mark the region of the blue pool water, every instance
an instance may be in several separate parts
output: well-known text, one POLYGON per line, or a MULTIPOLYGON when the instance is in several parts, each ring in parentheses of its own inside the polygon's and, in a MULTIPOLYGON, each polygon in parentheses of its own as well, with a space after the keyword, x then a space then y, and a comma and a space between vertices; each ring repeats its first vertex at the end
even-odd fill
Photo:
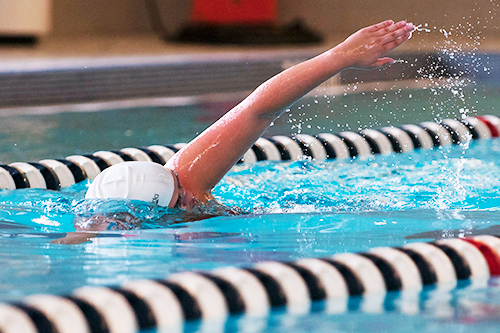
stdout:
MULTIPOLYGON (((214 268, 232 265, 243 266, 266 260, 293 260, 312 257, 325 257, 336 253, 364 251, 375 246, 400 246, 408 242, 486 233, 500 234, 500 139, 473 142, 468 145, 361 159, 329 161, 263 162, 236 166, 213 191, 219 202, 242 208, 247 214, 236 216, 219 216, 193 222, 179 223, 179 213, 142 203, 109 200, 102 202, 83 199, 88 184, 84 182, 58 192, 30 189, 0 192, 0 301, 14 301, 35 293, 66 294, 83 285, 116 285, 132 279, 163 278, 174 272, 214 268), (135 222, 122 224, 122 229, 91 233, 81 244, 55 244, 55 240, 74 235, 85 217, 104 212, 128 212, 135 222)), ((191 107, 136 110, 120 110, 98 113, 73 113, 39 116, 19 116, 2 123, 5 128, 1 142, 5 149, 1 158, 3 163, 62 157, 72 154, 127 147, 187 141, 220 115, 223 105, 219 104, 191 107), (166 131, 159 120, 192 118, 185 126, 166 131), (20 128, 35 123, 41 124, 28 134, 20 128), (124 118, 115 124, 109 121, 118 115, 124 118)), ((492 277, 486 284, 462 283, 452 291, 438 291, 431 288, 410 299, 395 293, 388 293, 382 312, 372 313, 361 310, 360 298, 349 301, 350 312, 342 314, 325 313, 323 303, 314 304, 312 313, 306 316, 293 315, 277 310, 269 318, 250 320, 232 317, 225 327, 246 332, 438 332, 496 332, 500 323, 500 280, 492 277)), ((470 94, 467 100, 452 101, 448 89, 438 92, 411 90, 357 94, 337 97, 336 105, 349 105, 351 113, 342 117, 328 106, 330 98, 310 98, 301 102, 270 129, 269 134, 298 132, 315 133, 410 123, 434 119, 435 113, 428 106, 438 100, 450 108, 442 112, 443 118, 460 116, 458 103, 467 105, 471 112, 495 114, 494 104, 498 98, 491 89, 470 94), (371 107, 374 99, 382 98, 391 94, 391 102, 377 103, 377 112, 371 107), (404 113, 397 105, 410 105, 419 111, 404 113), (304 109, 309 111, 300 121, 295 119, 304 109)), ((187 331, 200 330, 199 323, 188 323, 187 331)))
MULTIPOLYGON (((411 241, 426 241, 439 237, 469 235, 482 232, 500 234, 500 140, 484 140, 467 147, 458 146, 398 155, 379 156, 364 160, 319 162, 309 161, 278 163, 263 162, 235 167, 215 189, 215 195, 222 202, 244 208, 249 214, 235 217, 221 216, 195 222, 175 224, 176 214, 140 203, 112 201, 97 203, 83 199, 87 184, 80 183, 59 193, 32 189, 0 192, 0 262, 4 268, 0 277, 0 297, 2 301, 19 299, 32 293, 50 293, 63 294, 83 285, 115 285, 131 279, 164 277, 173 272, 196 269, 208 269, 231 265, 246 265, 267 260, 293 260, 306 257, 325 257, 339 252, 363 251, 376 246, 398 246, 411 241), (54 244, 49 242, 75 230, 74 219, 98 211, 128 211, 143 222, 139 225, 129 224, 130 230, 102 232, 88 242, 75 245, 54 244), (437 230, 436 234, 418 236, 419 233, 437 230)), ((425 291, 413 305, 420 309, 418 315, 403 314, 398 294, 387 295, 385 314, 364 313, 351 303, 352 313, 331 315, 320 311, 304 317, 277 312, 269 318, 255 321, 252 325, 262 326, 264 330, 301 332, 306 331, 434 332, 438 330, 493 331, 498 323, 500 296, 496 278, 490 280, 491 287, 475 289, 470 286, 464 286, 438 297, 430 290, 425 291)), ((232 319, 227 325, 243 325, 236 319, 232 319)))

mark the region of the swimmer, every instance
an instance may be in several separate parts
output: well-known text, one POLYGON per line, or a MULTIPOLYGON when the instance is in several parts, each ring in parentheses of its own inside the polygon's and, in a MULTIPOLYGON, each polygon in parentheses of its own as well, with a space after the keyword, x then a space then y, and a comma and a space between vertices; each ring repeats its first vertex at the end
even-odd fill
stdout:
POLYGON ((361 29, 333 48, 313 58, 285 70, 262 84, 246 98, 178 152, 163 166, 149 162, 125 162, 117 164, 103 171, 90 186, 85 198, 123 198, 147 201, 171 208, 180 208, 186 211, 196 210, 197 207, 210 205, 216 201, 210 192, 230 169, 256 141, 277 117, 303 96, 329 78, 348 68, 373 69, 394 63, 393 59, 384 55, 410 38, 410 34, 414 29, 413 25, 403 21, 394 23, 391 19, 383 22, 361 29))

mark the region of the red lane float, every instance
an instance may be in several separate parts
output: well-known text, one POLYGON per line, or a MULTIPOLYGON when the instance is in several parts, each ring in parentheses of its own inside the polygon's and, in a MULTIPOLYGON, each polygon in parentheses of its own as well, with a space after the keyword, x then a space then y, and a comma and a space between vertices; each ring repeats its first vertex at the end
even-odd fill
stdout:
POLYGON ((476 118, 478 119, 486 125, 490 131, 492 137, 500 137, 500 118, 499 118, 495 116, 487 115, 485 116, 477 116, 476 118))

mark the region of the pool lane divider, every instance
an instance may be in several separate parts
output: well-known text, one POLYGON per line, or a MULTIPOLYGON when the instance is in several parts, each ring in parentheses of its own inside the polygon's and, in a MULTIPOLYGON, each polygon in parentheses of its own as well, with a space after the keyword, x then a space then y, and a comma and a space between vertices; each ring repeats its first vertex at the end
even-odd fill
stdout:
MULTIPOLYGON (((439 122, 423 122, 418 125, 404 125, 400 127, 384 127, 378 130, 366 129, 358 133, 346 131, 337 134, 323 133, 316 135, 297 134, 289 137, 280 135, 267 138, 259 138, 255 143, 244 155, 239 163, 253 163, 259 161, 280 161, 301 160, 306 158, 321 161, 329 159, 341 159, 370 156, 374 154, 404 153, 420 149, 430 149, 437 147, 465 143, 472 139, 475 140, 500 137, 500 118, 490 115, 484 116, 466 117, 461 120, 446 119, 439 122)), ((163 164, 187 144, 180 143, 173 145, 155 145, 139 148, 128 148, 112 151, 99 151, 92 154, 68 156, 64 159, 45 159, 38 162, 17 162, 6 165, 0 164, 0 189, 10 189, 35 188, 58 190, 86 180, 92 180, 107 167, 125 161, 150 161, 163 164)))
POLYGON ((119 333, 130 333, 153 328, 181 330, 183 323, 196 319, 202 324, 206 322, 225 322, 229 316, 265 317, 275 308, 296 315, 305 314, 316 309, 311 305, 317 301, 324 301, 324 309, 333 313, 341 313, 351 310, 348 300, 357 299, 362 303, 374 297, 379 300, 378 305, 383 312, 384 300, 388 292, 400 292, 401 298, 408 292, 420 293, 424 288, 449 291, 457 286, 460 281, 486 280, 490 277, 500 275, 500 237, 483 235, 469 238, 446 239, 427 243, 410 243, 400 247, 378 247, 363 253, 340 253, 327 258, 311 258, 288 262, 266 261, 247 267, 226 267, 209 271, 187 272, 172 274, 167 279, 147 280, 133 280, 118 286, 89 286, 78 288, 67 296, 45 295, 31 295, 18 302, 0 304, 0 333, 96 333, 100 332, 119 333), (336 302, 335 311, 328 310, 328 302, 336 302))

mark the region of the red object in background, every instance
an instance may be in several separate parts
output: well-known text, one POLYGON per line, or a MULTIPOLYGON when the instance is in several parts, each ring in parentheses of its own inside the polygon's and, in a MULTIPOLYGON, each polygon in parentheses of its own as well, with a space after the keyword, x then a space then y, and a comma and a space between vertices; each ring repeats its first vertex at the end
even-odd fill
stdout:
POLYGON ((194 0, 192 5, 191 18, 191 23, 198 23, 219 25, 228 24, 277 24, 277 0, 194 0))

